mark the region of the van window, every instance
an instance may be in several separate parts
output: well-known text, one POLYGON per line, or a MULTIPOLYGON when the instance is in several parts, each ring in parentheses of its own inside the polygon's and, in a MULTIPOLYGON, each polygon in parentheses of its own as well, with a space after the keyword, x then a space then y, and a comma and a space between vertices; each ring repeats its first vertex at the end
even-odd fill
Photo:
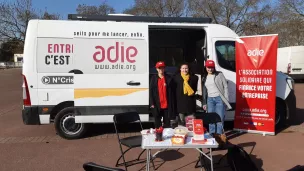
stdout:
POLYGON ((217 41, 215 44, 216 53, 219 65, 223 68, 234 72, 236 71, 235 66, 235 41, 217 41))

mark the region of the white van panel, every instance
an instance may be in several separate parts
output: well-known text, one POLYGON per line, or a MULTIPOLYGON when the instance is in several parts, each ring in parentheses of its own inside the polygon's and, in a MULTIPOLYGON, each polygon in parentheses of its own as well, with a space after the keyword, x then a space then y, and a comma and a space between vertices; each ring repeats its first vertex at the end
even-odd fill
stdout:
POLYGON ((304 46, 299 46, 295 47, 292 47, 291 54, 291 61, 290 59, 291 65, 291 73, 289 74, 296 74, 303 75, 304 73, 304 46))
POLYGON ((287 97, 290 93, 292 87, 289 87, 289 86, 286 79, 286 75, 280 72, 277 72, 276 75, 276 97, 278 97, 282 99, 286 99, 287 97))
POLYGON ((277 70, 290 75, 292 78, 297 79, 304 79, 304 46, 292 46, 288 47, 278 48, 278 55, 277 66, 277 70), (291 64, 290 73, 288 73, 288 64, 291 64))
POLYGON ((148 34, 148 25, 144 24, 109 23, 86 22, 86 25, 82 25, 77 28, 81 33, 76 35, 74 38, 74 69, 79 71, 80 74, 74 74, 74 102, 75 106, 136 106, 140 105, 149 106, 149 67, 148 34), (130 83, 139 83, 135 85, 130 85, 130 83))
POLYGON ((73 101, 74 99, 74 90, 72 89, 38 89, 38 93, 39 105, 44 106, 49 106, 47 105, 55 106, 61 103, 62 102, 69 101, 73 101))
POLYGON ((288 63, 290 63, 290 54, 291 48, 278 48, 277 57, 277 71, 280 71, 284 73, 287 73, 288 69, 288 63))
POLYGON ((100 75, 96 74, 75 74, 75 97, 75 106, 103 106, 124 105, 148 105, 149 101, 149 94, 148 87, 149 87, 147 74, 122 74, 116 75, 104 74, 100 75), (142 83, 138 86, 130 86, 126 84, 130 81, 142 83))
POLYGON ((83 22, 60 20, 36 20, 40 23, 38 25, 37 36, 40 37, 59 38, 73 38, 74 36, 74 31, 79 25, 84 24, 83 22))
MULTIPOLYGON (((113 115, 88 115, 84 116, 80 115, 79 116, 75 116, 75 122, 78 123, 113 123, 113 115)), ((139 115, 141 122, 148 122, 149 120, 149 115, 147 114, 139 114, 139 115)))
POLYGON ((131 106, 148 105, 149 102, 147 98, 149 94, 149 90, 147 89, 129 89, 125 90, 119 89, 98 89, 96 90, 85 90, 83 91, 87 91, 85 96, 83 97, 78 97, 81 91, 82 92, 81 90, 75 90, 76 92, 74 100, 75 104, 75 106, 124 106, 131 106))

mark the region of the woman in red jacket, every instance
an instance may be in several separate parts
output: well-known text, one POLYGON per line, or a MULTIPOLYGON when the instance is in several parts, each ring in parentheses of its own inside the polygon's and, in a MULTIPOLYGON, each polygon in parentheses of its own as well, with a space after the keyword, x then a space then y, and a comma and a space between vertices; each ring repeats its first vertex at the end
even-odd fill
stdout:
POLYGON ((176 116, 175 107, 175 95, 174 86, 175 88, 174 82, 171 76, 165 73, 165 63, 161 61, 157 62, 156 66, 155 66, 158 73, 157 75, 152 76, 150 83, 150 93, 149 97, 150 101, 150 107, 154 116, 155 120, 155 127, 158 128, 161 126, 166 127, 170 127, 170 120, 175 120, 176 116), (163 119, 163 124, 162 126, 161 119, 162 117, 163 119))

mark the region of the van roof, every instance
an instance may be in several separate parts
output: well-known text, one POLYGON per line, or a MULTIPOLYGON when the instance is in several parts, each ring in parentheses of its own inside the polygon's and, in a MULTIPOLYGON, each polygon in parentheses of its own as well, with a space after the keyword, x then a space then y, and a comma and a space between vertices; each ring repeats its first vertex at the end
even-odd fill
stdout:
POLYGON ((71 20, 90 21, 111 21, 122 22, 120 21, 127 22, 145 22, 154 23, 152 22, 161 23, 201 23, 199 24, 206 23, 211 23, 213 19, 206 17, 197 18, 189 17, 158 17, 146 16, 142 16, 116 15, 93 15, 73 14, 68 14, 68 19, 71 20))
MULTIPOLYGON (((75 34, 72 34, 71 30, 83 29, 94 30, 95 27, 99 27, 99 23, 107 23, 107 22, 111 23, 111 26, 118 26, 123 23, 133 23, 139 26, 143 26, 147 25, 151 28, 157 29, 162 28, 166 29, 167 28, 188 29, 186 28, 197 29, 201 29, 203 26, 207 30, 210 38, 214 37, 229 38, 235 39, 238 35, 231 29, 226 26, 220 24, 208 23, 194 23, 179 22, 176 20, 170 23, 164 22, 153 22, 149 21, 143 22, 134 22, 124 21, 118 22, 112 21, 89 21, 81 20, 83 21, 73 20, 47 20, 33 19, 29 21, 29 28, 28 32, 32 32, 34 34, 38 37, 68 37, 73 38, 75 34), (39 30, 35 31, 35 28, 39 30)), ((128 15, 123 17, 129 17, 128 15)), ((155 18, 160 18, 159 16, 155 18)))

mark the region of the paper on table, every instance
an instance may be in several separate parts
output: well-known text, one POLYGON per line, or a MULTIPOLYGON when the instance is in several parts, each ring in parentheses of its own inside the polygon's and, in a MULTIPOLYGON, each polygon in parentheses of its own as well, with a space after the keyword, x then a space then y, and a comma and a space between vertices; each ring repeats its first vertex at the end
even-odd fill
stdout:
POLYGON ((212 145, 215 144, 215 138, 210 138, 206 140, 208 141, 204 144, 212 145))
POLYGON ((155 141, 155 136, 154 134, 150 134, 143 137, 143 138, 147 140, 143 142, 146 143, 143 145, 148 146, 155 146, 153 147, 162 146, 172 146, 171 139, 171 138, 164 139, 163 141, 155 141))
MULTIPOLYGON (((215 139, 213 138, 209 138, 205 140, 208 140, 204 143, 202 144, 209 145, 214 145, 215 143, 215 139)), ((199 143, 192 143, 192 138, 194 137, 188 137, 186 141, 186 144, 201 144, 199 143)))

